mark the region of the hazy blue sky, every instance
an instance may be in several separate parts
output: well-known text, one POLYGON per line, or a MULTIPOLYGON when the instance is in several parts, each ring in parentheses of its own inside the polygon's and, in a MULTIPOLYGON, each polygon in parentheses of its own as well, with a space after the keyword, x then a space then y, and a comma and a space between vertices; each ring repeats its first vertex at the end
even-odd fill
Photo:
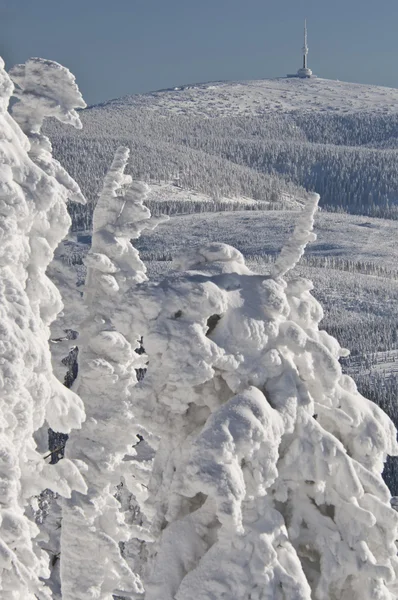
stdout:
POLYGON ((132 93, 149 91, 186 83, 225 79, 250 79, 282 76, 288 72, 295 72, 300 65, 303 19, 307 15, 309 28, 309 65, 317 75, 328 78, 398 87, 398 0, 257 0, 77 0, 0 0, 0 52, 9 67, 32 56, 38 56, 58 61, 73 70, 87 103, 94 103, 132 93))

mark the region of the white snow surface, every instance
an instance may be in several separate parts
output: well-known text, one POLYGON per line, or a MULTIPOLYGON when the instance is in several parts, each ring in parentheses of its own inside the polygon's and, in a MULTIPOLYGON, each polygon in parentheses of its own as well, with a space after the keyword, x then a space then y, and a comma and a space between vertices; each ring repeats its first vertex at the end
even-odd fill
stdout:
MULTIPOLYGON (((198 246, 198 241, 209 243, 222 240, 229 245, 234 245, 247 257, 261 256, 265 254, 274 254, 282 248, 286 238, 294 228, 300 213, 293 211, 241 211, 235 212, 208 213, 174 216, 159 229, 145 234, 140 243, 140 249, 145 259, 154 260, 168 252, 173 257, 183 253, 184 247, 198 246)), ((396 241, 398 234, 398 221, 373 218, 356 215, 349 215, 322 211, 317 214, 316 224, 317 240, 306 248, 306 255, 317 257, 337 257, 348 260, 370 262, 392 271, 396 270, 398 254, 396 241)))
MULTIPOLYGON (((1 316, 0 369, 0 474, 0 598, 16 600, 37 600, 51 597, 43 582, 49 575, 49 559, 36 540, 39 530, 30 517, 35 496, 47 487, 64 496, 70 496, 72 488, 84 492, 86 488, 76 463, 68 460, 51 467, 45 459, 46 447, 40 444, 48 425, 59 431, 68 432, 74 427, 79 427, 84 417, 83 404, 77 396, 62 386, 53 374, 48 343, 50 325, 62 307, 60 295, 46 275, 46 269, 53 257, 54 249, 69 230, 70 220, 66 208, 67 199, 77 194, 83 201, 78 185, 69 178, 66 182, 57 176, 59 166, 51 158, 49 141, 40 132, 41 123, 49 113, 57 117, 61 111, 65 121, 74 114, 73 106, 80 106, 80 95, 76 87, 66 106, 61 107, 60 98, 55 94, 50 110, 45 103, 40 109, 43 88, 32 80, 26 97, 21 89, 18 94, 20 109, 15 105, 14 119, 7 111, 13 85, 0 58, 0 109, 1 147, 0 184, 1 190, 0 213, 0 312, 1 316), (17 122, 24 127, 25 121, 18 119, 24 111, 30 115, 36 129, 33 140, 28 129, 23 132, 17 122)), ((75 81, 69 71, 54 63, 54 69, 60 69, 58 84, 66 90, 75 81)), ((49 62, 36 59, 37 79, 45 74, 49 62)), ((47 93, 51 94, 51 80, 47 80, 47 93)), ((71 117, 70 122, 76 126, 79 121, 71 117)))
POLYGON ((146 600, 243 600, 253 599, 292 600, 392 600, 397 597, 398 560, 396 550, 398 515, 390 506, 390 494, 380 475, 387 454, 397 455, 396 429, 382 410, 359 394, 353 380, 342 373, 338 358, 347 354, 338 342, 318 327, 324 313, 311 293, 312 283, 298 276, 287 281, 278 275, 293 267, 302 252, 303 243, 310 240, 316 196, 305 211, 307 222, 299 221, 274 277, 252 273, 239 250, 217 242, 185 251, 177 264, 180 269, 158 283, 144 282, 127 293, 124 309, 115 311, 114 322, 120 331, 141 330, 149 367, 144 379, 132 389, 136 418, 160 438, 149 487, 149 501, 142 507, 152 519, 153 545, 149 544, 150 560, 145 576, 146 600))
MULTIPOLYGON (((193 190, 183 188, 171 182, 151 182, 150 188, 147 197, 147 201, 166 202, 194 202, 204 204, 204 208, 206 208, 206 204, 214 202, 214 198, 206 194, 193 190)), ((221 197, 217 199, 220 202, 231 203, 231 205, 235 203, 250 204, 256 204, 256 201, 251 198, 241 197, 231 198, 221 197)), ((288 203, 290 199, 286 197, 286 203, 288 203)), ((293 197, 291 201, 293 205, 295 204, 293 197)))
POLYGON ((187 85, 165 90, 161 90, 146 94, 127 96, 97 105, 105 108, 114 109, 131 106, 147 108, 159 112, 212 117, 244 115, 260 116, 270 112, 277 113, 331 111, 336 113, 375 112, 386 114, 396 114, 398 110, 398 89, 369 85, 344 82, 319 78, 303 79, 276 78, 260 80, 228 82, 212 82, 187 85))

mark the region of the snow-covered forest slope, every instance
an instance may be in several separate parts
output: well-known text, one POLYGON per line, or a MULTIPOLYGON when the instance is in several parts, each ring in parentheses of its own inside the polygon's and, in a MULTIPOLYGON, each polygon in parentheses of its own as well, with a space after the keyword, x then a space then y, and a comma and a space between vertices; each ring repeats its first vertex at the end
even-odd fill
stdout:
POLYGON ((214 199, 248 197, 260 201, 289 204, 290 197, 303 195, 303 188, 317 191, 321 196, 321 206, 341 208, 353 213, 377 216, 395 217, 398 212, 398 172, 396 168, 398 152, 398 90, 315 78, 310 80, 282 79, 239 82, 220 82, 187 86, 140 95, 129 96, 90 107, 81 112, 83 130, 72 133, 59 123, 48 124, 47 130, 53 142, 55 154, 78 181, 90 200, 96 198, 100 182, 117 146, 122 143, 132 148, 129 170, 133 175, 146 180, 168 182, 175 177, 183 188, 206 194, 214 199))

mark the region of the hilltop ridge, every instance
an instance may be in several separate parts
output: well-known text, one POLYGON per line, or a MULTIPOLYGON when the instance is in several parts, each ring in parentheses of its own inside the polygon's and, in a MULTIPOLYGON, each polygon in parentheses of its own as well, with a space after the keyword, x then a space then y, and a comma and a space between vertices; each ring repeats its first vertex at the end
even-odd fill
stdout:
POLYGON ((137 108, 143 108, 183 115, 188 113, 192 115, 214 117, 231 115, 262 116, 269 112, 283 113, 298 111, 310 111, 321 112, 329 110, 344 114, 357 111, 390 114, 398 114, 398 89, 365 84, 344 82, 313 77, 309 79, 285 78, 241 81, 221 81, 191 84, 140 94, 129 95, 91 106, 89 110, 95 108, 111 108, 131 106, 137 108))

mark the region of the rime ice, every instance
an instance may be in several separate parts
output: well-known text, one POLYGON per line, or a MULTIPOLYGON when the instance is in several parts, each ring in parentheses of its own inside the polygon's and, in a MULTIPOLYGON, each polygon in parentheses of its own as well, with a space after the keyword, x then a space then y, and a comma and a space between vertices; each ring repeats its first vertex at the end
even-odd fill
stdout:
MULTIPOLYGON (((53 256, 54 249, 67 232, 70 222, 65 206, 67 199, 76 194, 83 200, 77 184, 70 178, 65 181, 58 177, 59 165, 52 159, 50 149, 39 128, 47 115, 58 116, 61 106, 58 96, 53 97, 51 110, 43 99, 43 89, 32 79, 27 96, 22 85, 17 94, 20 101, 14 107, 14 119, 6 112, 13 85, 0 62, 0 125, 1 129, 0 202, 0 313, 1 317, 0 368, 0 556, 0 597, 15 600, 33 600, 50 597, 50 590, 44 587, 43 579, 49 577, 48 558, 35 539, 39 528, 27 517, 33 497, 47 487, 64 496, 70 496, 72 489, 86 490, 77 464, 68 460, 55 468, 48 465, 37 444, 41 429, 50 426, 64 432, 80 426, 84 416, 83 404, 77 396, 60 385, 53 375, 48 344, 49 326, 62 307, 59 292, 46 276, 46 269, 53 256), (23 126, 21 106, 35 124, 34 130, 23 126)), ((61 111, 66 119, 73 114, 79 94, 75 87, 75 94, 61 111)), ((69 70, 60 67, 59 84, 67 88, 73 80, 69 70)), ((36 63, 37 76, 44 71, 40 61, 36 63)), ((50 94, 52 79, 47 82, 47 89, 50 94)), ((70 123, 78 125, 77 115, 70 123)), ((19 65, 20 73, 26 67, 19 65)))
MULTIPOLYGON (((139 429, 134 417, 133 389, 137 382, 136 370, 145 365, 143 358, 134 351, 139 347, 140 331, 133 327, 124 335, 115 323, 114 315, 124 309, 124 291, 146 280, 146 269, 129 239, 139 237, 144 228, 154 228, 157 222, 143 204, 148 189, 145 183, 134 182, 124 171, 129 155, 128 148, 121 147, 117 151, 105 181, 94 215, 92 247, 86 259, 87 271, 85 294, 88 315, 82 325, 79 341, 79 374, 75 387, 85 404, 87 419, 82 429, 71 436, 67 445, 67 456, 86 461, 87 467, 84 476, 88 489, 87 494, 76 493, 64 504, 61 541, 62 552, 61 569, 62 596, 64 600, 112 599, 114 593, 129 597, 142 593, 142 584, 121 555, 120 544, 129 540, 131 533, 126 524, 120 503, 114 496, 126 470, 125 455, 135 453, 132 447, 139 429)), ((139 496, 140 480, 133 481, 130 468, 130 480, 135 494, 139 496)))
POLYGON ((395 598, 397 515, 390 505, 390 495, 380 475, 387 454, 397 454, 396 431, 390 420, 378 407, 360 395, 352 379, 342 373, 338 358, 346 353, 335 340, 318 328, 324 311, 311 294, 312 283, 302 278, 281 277, 292 269, 313 236, 312 229, 318 196, 310 196, 290 240, 282 251, 271 276, 261 276, 249 271, 240 252, 219 242, 188 251, 177 264, 181 269, 158 284, 147 284, 132 293, 128 306, 135 306, 125 327, 140 323, 149 360, 146 376, 134 390, 136 413, 160 438, 149 488, 148 512, 153 514, 152 533, 156 541, 149 546, 150 558, 146 576, 146 600, 274 599, 367 600, 395 598))

